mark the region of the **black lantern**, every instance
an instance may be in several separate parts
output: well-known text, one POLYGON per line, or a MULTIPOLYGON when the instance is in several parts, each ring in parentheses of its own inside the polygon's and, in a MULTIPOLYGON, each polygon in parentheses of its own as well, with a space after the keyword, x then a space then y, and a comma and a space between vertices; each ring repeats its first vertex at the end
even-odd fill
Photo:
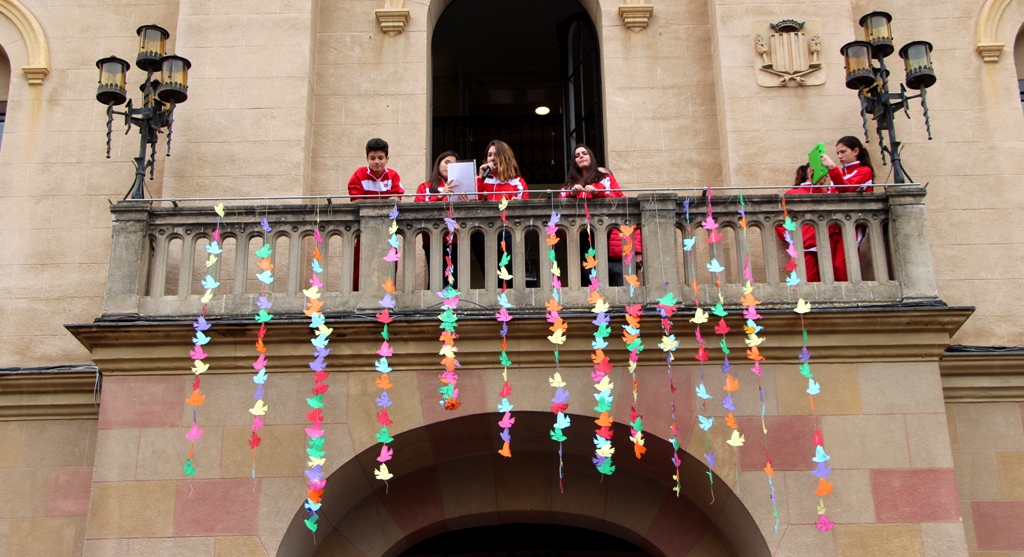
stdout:
POLYGON ((162 102, 179 104, 187 101, 187 74, 191 66, 190 60, 174 54, 161 58, 163 80, 157 90, 157 96, 162 102))
POLYGON ((137 30, 140 40, 139 51, 137 56, 136 65, 141 69, 148 72, 160 71, 160 60, 165 54, 165 47, 166 41, 170 36, 167 30, 154 24, 140 26, 137 30))
POLYGON ((872 86, 876 80, 870 57, 872 44, 866 41, 854 41, 844 45, 840 50, 845 59, 846 85, 849 89, 857 90, 872 86))
POLYGON ((902 47, 899 51, 899 56, 905 61, 906 83, 908 88, 916 90, 926 89, 937 81, 931 59, 932 44, 926 41, 914 41, 902 47))
POLYGON ((889 56, 894 52, 893 39, 890 25, 892 18, 890 14, 878 11, 880 12, 872 12, 862 17, 859 22, 864 31, 865 40, 871 44, 872 48, 872 55, 874 58, 881 59, 889 56))
POLYGON ((901 145, 896 136, 894 114, 900 111, 906 111, 909 118, 908 103, 914 99, 921 99, 928 139, 932 138, 925 90, 936 82, 936 78, 930 55, 933 46, 925 41, 914 41, 899 49, 899 56, 905 61, 906 77, 906 87, 901 83, 898 92, 890 91, 889 80, 890 73, 886 66, 885 58, 894 52, 892 35, 890 25, 892 17, 886 12, 872 12, 859 19, 866 40, 849 42, 840 49, 846 63, 846 84, 848 88, 858 91, 865 136, 869 143, 868 116, 874 120, 882 155, 882 165, 887 164, 887 158, 891 160, 893 171, 893 182, 897 184, 907 183, 910 179, 903 167, 900 153, 901 145), (921 91, 913 95, 907 95, 907 88, 921 91), (888 134, 888 145, 885 140, 888 134))
POLYGON ((130 66, 128 61, 112 56, 97 61, 96 65, 99 70, 99 82, 96 97, 97 101, 108 106, 120 105, 126 102, 126 74, 130 66))
POLYGON ((142 93, 142 103, 136 107, 131 99, 127 98, 126 73, 130 66, 128 62, 113 56, 99 60, 96 64, 100 71, 99 83, 96 99, 107 107, 107 128, 106 157, 110 158, 114 116, 123 116, 128 132, 134 127, 138 128, 140 135, 139 155, 134 158, 136 169, 134 183, 124 198, 143 199, 147 169, 150 180, 154 178, 156 150, 160 135, 166 133, 168 157, 172 138, 175 105, 187 101, 187 73, 192 64, 183 57, 165 54, 165 44, 170 35, 164 28, 156 25, 143 25, 137 31, 140 41, 136 65, 147 73, 139 88, 142 93), (114 106, 128 102, 123 111, 115 111, 114 106))

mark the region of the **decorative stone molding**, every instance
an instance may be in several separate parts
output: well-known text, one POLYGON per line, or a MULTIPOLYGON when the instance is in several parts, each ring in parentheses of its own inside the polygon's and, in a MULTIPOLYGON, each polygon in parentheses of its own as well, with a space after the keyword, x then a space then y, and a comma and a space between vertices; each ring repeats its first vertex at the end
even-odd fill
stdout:
POLYGON ((41 85, 44 79, 50 70, 49 52, 44 32, 35 16, 23 5, 17 0, 0 0, 0 14, 8 18, 16 27, 24 40, 27 51, 29 64, 22 67, 30 85, 41 85))
POLYGON ((53 419, 95 419, 98 414, 100 376, 96 365, 75 365, 43 368, 19 368, 0 371, 0 421, 46 420, 53 419))
POLYGON ((386 0, 384 9, 375 10, 375 16, 383 32, 393 37, 403 32, 410 18, 410 11, 404 8, 404 0, 386 0))
POLYGON ((998 27, 1003 13, 1012 0, 986 0, 979 16, 977 31, 977 52, 981 54, 985 63, 997 63, 1005 44, 998 41, 998 27))
POLYGON ((653 5, 629 2, 625 5, 619 6, 618 13, 623 20, 626 28, 636 33, 645 30, 649 25, 649 21, 653 13, 654 9, 653 5))
POLYGON ((996 63, 999 61, 1000 55, 1004 47, 1004 43, 979 43, 976 48, 977 52, 982 55, 984 63, 996 63))
POLYGON ((953 346, 943 355, 940 365, 944 397, 947 403, 956 402, 1024 402, 1024 349, 1012 348, 998 350, 990 347, 975 347, 953 346))
POLYGON ((763 87, 780 87, 815 86, 825 84, 825 70, 820 58, 822 46, 822 33, 820 21, 803 22, 789 19, 771 23, 758 22, 753 25, 755 64, 758 84, 763 87))

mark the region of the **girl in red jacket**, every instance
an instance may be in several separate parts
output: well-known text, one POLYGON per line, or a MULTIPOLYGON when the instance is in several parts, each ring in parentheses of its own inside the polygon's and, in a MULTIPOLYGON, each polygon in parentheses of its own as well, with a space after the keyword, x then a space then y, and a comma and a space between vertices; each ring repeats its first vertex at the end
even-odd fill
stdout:
POLYGON ((527 184, 521 175, 512 150, 505 142, 498 140, 492 140, 489 144, 486 152, 487 162, 480 167, 477 182, 477 191, 484 195, 488 201, 499 201, 503 199, 529 199, 527 184))
MULTIPOLYGON (((458 155, 452 151, 444 151, 436 160, 433 166, 430 179, 417 187, 414 202, 444 202, 449 200, 449 196, 453 193, 455 184, 448 182, 448 164, 458 160, 458 155)), ((426 262, 426 270, 429 284, 431 252, 430 247, 430 238, 428 234, 424 234, 422 238, 422 245, 426 262)), ((453 267, 455 267, 455 274, 457 278, 457 234, 453 240, 452 251, 453 267)), ((448 237, 448 232, 444 232, 444 239, 448 237)), ((447 284, 446 280, 442 280, 442 286, 447 284)))
POLYGON ((821 163, 828 169, 833 186, 829 193, 836 193, 871 192, 873 188, 873 169, 868 152, 858 138, 851 136, 846 136, 839 139, 836 145, 839 166, 826 154, 821 154, 821 163))
MULTIPOLYGON (((574 149, 573 160, 569 170, 568 178, 559 195, 562 198, 621 198, 625 197, 611 171, 596 164, 596 158, 590 148, 581 144, 574 149)), ((621 237, 618 228, 612 228, 608 248, 609 270, 609 286, 623 286, 622 250, 621 237)), ((640 230, 638 227, 634 233, 636 260, 639 267, 642 249, 640 230)), ((583 282, 587 283, 588 275, 583 273, 583 282)), ((581 246, 581 250, 586 251, 587 246, 581 246)))
MULTIPOLYGON (((873 191, 873 169, 868 152, 859 139, 852 136, 846 136, 839 139, 836 145, 839 166, 826 154, 822 155, 821 162, 828 170, 833 185, 828 192, 833 193, 869 193, 873 191)), ((834 224, 829 226, 829 237, 833 260, 833 268, 836 281, 848 281, 845 250, 840 227, 834 224)), ((856 240, 858 249, 864 234, 863 228, 856 227, 856 240)))

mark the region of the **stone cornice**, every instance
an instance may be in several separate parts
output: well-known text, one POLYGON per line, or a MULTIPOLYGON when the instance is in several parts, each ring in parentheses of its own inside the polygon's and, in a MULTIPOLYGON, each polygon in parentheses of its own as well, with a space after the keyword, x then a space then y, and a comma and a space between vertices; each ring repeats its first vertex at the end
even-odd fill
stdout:
MULTIPOLYGON (((938 361, 948 346, 950 339, 972 312, 974 308, 924 307, 822 308, 805 315, 805 321, 811 334, 816 362, 938 361)), ((193 330, 187 320, 117 320, 65 326, 93 354, 93 361, 104 374, 178 374, 187 372, 191 362, 187 356, 193 330)), ((397 314, 389 327, 395 354, 389 363, 396 370, 420 370, 438 366, 437 316, 397 314)), ((332 345, 335 371, 372 371, 372 353, 380 342, 379 329, 371 314, 343 317, 328 315, 328 324, 335 329, 332 345)), ((212 373, 250 373, 257 325, 249 319, 211 319, 212 328, 207 333, 214 339, 206 346, 212 373)), ((270 353, 277 371, 307 371, 310 355, 308 319, 278 315, 271 324, 267 336, 270 353)), ((509 352, 518 368, 545 368, 551 366, 551 346, 545 337, 549 332, 542 313, 520 314, 509 325, 509 352)), ((464 314, 460 315, 459 358, 464 370, 495 367, 499 339, 493 314, 464 314)), ((799 316, 788 310, 762 310, 765 341, 761 348, 769 362, 793 362, 801 345, 799 316)), ((569 324, 569 340, 560 349, 562 365, 589 365, 592 315, 581 313, 563 313, 569 324)), ((675 319, 675 328, 682 355, 696 350, 688 313, 675 319)), ((644 315, 644 337, 649 350, 654 351, 661 335, 656 315, 644 315)), ((613 361, 625 361, 625 352, 618 340, 621 315, 612 317, 613 337, 609 351, 613 361)), ((734 327, 740 327, 738 312, 732 312, 734 327)), ((642 359, 652 363, 660 358, 642 359)))
POLYGON ((947 402, 1024 402, 1024 349, 1008 350, 996 350, 979 347, 973 350, 958 350, 945 353, 940 363, 944 396, 947 402))
POLYGON ((96 419, 98 415, 99 374, 95 365, 78 365, 74 366, 58 366, 51 368, 26 368, 0 371, 0 421, 42 420, 51 419, 96 419))

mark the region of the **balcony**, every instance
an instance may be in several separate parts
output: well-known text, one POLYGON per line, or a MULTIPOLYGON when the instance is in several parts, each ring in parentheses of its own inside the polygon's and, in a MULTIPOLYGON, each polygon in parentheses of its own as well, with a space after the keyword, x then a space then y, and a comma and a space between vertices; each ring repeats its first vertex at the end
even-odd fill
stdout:
MULTIPOLYGON (((228 206, 220 225, 224 252, 212 275, 221 283, 207 310, 212 316, 252 316, 261 284, 255 279, 257 258, 252 253, 265 242, 260 219, 266 217, 274 231, 266 235, 272 245, 275 268, 272 288, 275 313, 301 313, 305 301, 300 289, 307 287, 315 226, 324 237, 324 300, 327 314, 377 310, 389 264, 382 261, 388 237, 390 201, 268 205, 255 198, 248 204, 228 206)), ((820 305, 848 306, 919 304, 938 300, 926 230, 923 187, 890 186, 883 192, 863 195, 803 195, 786 198, 789 214, 800 225, 814 227, 819 248, 821 282, 801 282, 798 296, 820 305), (838 225, 844 238, 849 281, 834 281, 827 227, 838 225)), ((151 202, 123 202, 110 207, 114 226, 104 316, 187 317, 199 313, 204 290, 199 283, 207 273, 205 248, 215 227, 216 215, 211 205, 154 207, 151 202)), ((718 301, 713 276, 705 270, 711 255, 699 222, 706 217, 707 199, 699 192, 688 198, 674 193, 649 193, 623 199, 592 200, 589 203, 598 259, 601 291, 612 305, 629 303, 629 286, 609 286, 608 232, 620 224, 639 224, 643 236, 642 286, 633 295, 636 302, 653 302, 670 288, 680 300, 692 300, 697 283, 702 303, 718 301), (698 240, 691 252, 683 251, 683 239, 695 235, 698 240), (689 200, 690 222, 683 208, 689 200)), ((581 282, 580 246, 586 237, 583 203, 577 200, 512 201, 507 209, 507 232, 511 237, 513 280, 507 297, 514 306, 541 311, 550 294, 550 263, 546 253, 544 228, 553 210, 561 214, 558 265, 563 269, 563 306, 585 308, 588 287, 581 282)), ((403 202, 397 219, 402 257, 396 269, 397 307, 406 312, 438 308, 445 211, 441 204, 403 202), (429 265, 421 247, 424 237, 436 248, 431 251, 429 265)), ((496 202, 456 202, 453 212, 459 224, 458 282, 462 292, 461 312, 496 309, 499 287, 495 272, 481 273, 481 266, 472 260, 482 252, 485 269, 497 269, 502 226, 496 202)), ((798 290, 785 284, 786 246, 777 238, 775 227, 783 223, 780 195, 744 195, 754 293, 765 307, 793 305, 798 290)), ((726 270, 722 273, 722 295, 728 302, 741 296, 744 235, 740 227, 740 197, 714 192, 712 206, 723 237, 714 254, 726 270)), ((799 274, 804 277, 803 248, 797 240, 799 274)))

